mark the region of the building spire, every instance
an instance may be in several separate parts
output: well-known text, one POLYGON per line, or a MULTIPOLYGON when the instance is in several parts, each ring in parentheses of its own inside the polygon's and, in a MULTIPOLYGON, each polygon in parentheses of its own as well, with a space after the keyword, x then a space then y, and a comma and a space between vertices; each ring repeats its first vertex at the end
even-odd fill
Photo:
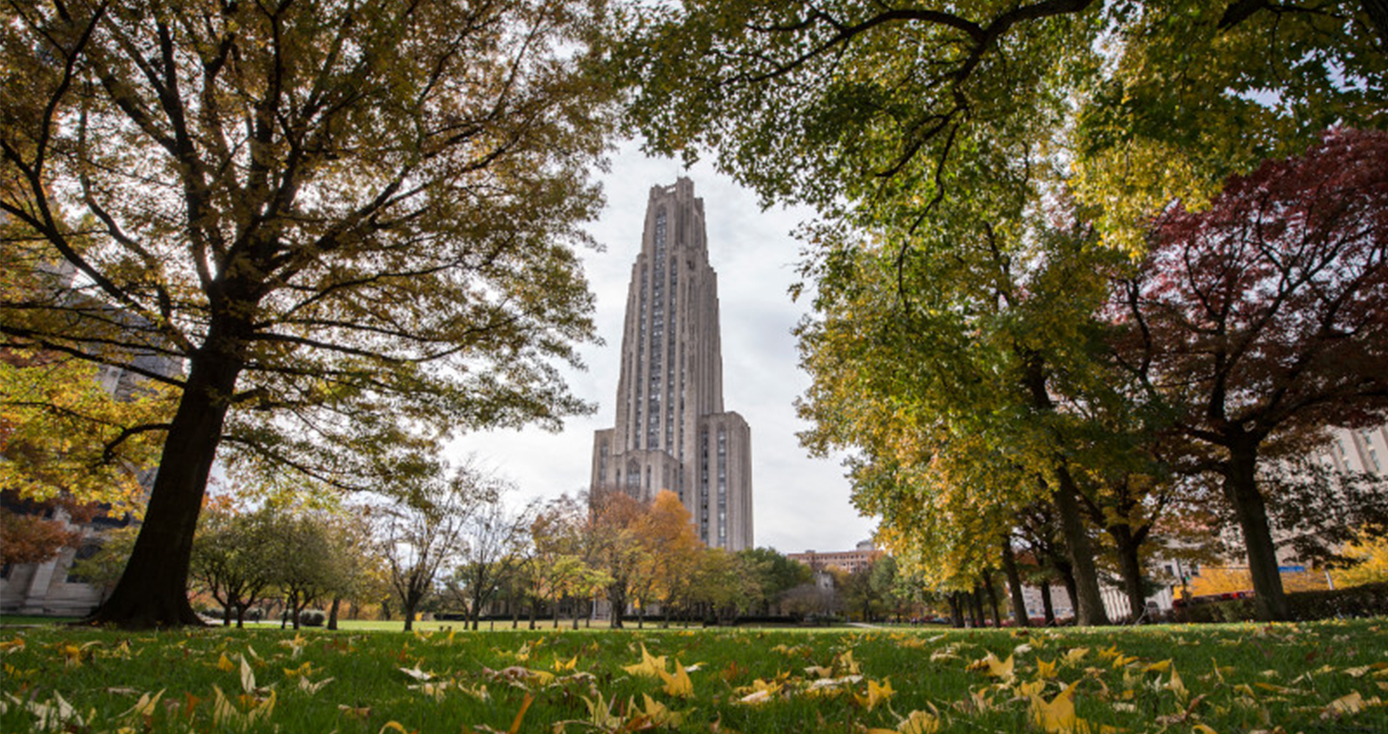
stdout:
POLYGON ((664 488, 676 493, 692 515, 698 536, 708 545, 737 550, 752 546, 750 431, 740 414, 724 411, 717 275, 709 264, 703 202, 690 179, 679 176, 674 184, 651 187, 640 248, 633 264, 623 331, 621 367, 617 386, 615 427, 595 433, 592 493, 619 490, 646 501, 664 488))

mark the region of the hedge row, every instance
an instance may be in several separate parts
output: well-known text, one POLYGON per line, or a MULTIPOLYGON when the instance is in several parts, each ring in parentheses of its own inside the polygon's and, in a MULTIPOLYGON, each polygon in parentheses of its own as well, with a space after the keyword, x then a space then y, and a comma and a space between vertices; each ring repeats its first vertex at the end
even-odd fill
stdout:
MULTIPOLYGON (((1337 618, 1388 616, 1388 581, 1341 589, 1287 593, 1287 598, 1292 619, 1304 621, 1337 618)), ((1176 621, 1194 623, 1254 621, 1256 617, 1253 598, 1198 604, 1175 612, 1176 621)))

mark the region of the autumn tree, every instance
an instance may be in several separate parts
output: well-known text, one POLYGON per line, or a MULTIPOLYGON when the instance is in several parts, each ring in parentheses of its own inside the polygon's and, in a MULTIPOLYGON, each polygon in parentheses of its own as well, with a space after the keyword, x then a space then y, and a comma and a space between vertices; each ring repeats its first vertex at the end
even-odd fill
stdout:
POLYGON ((649 594, 638 595, 637 600, 641 603, 638 626, 644 623, 646 602, 653 600, 659 603, 668 626, 669 613, 682 586, 698 563, 698 558, 704 547, 695 534, 690 513, 676 494, 668 490, 660 490, 637 522, 636 535, 638 542, 645 550, 649 594))
POLYGON ((1356 586, 1366 584, 1388 582, 1388 538, 1381 534, 1371 533, 1362 528, 1357 530, 1356 537, 1345 545, 1343 550, 1346 560, 1340 567, 1331 572, 1335 583, 1340 586, 1356 586))
POLYGON ((1094 287, 1083 261, 1102 246, 1139 253, 1148 221, 1177 197, 1194 204, 1211 198, 1230 172, 1251 170, 1262 158, 1306 144, 1330 120, 1381 126, 1385 70, 1380 3, 1171 3, 1159 7, 1085 0, 1038 0, 1031 2, 976 2, 931 9, 898 2, 705 3, 696 8, 661 5, 636 12, 622 67, 639 85, 628 119, 658 153, 713 154, 719 166, 772 202, 802 202, 817 207, 823 221, 801 229, 808 246, 804 292, 814 292, 817 316, 799 335, 808 368, 822 377, 805 398, 818 424, 809 446, 820 451, 840 439, 860 450, 850 469, 861 508, 882 516, 899 541, 938 548, 937 558, 959 568, 997 546, 1009 508, 1049 496, 1057 506, 1083 621, 1103 621, 1073 453, 1072 403, 1060 404, 1080 355, 1093 344, 1087 303, 1072 309, 1064 284, 1032 299, 1034 281, 1007 272, 1068 274, 1086 299, 1094 287), (1050 220, 1057 201, 1071 201, 1081 239, 1056 237, 1050 220), (1009 489, 979 466, 936 459, 974 455, 1011 476, 1013 462, 1027 468, 1009 489), (930 402, 902 396, 955 377, 951 401, 930 402), (1076 318, 1049 316, 1015 301, 1018 295, 1076 318), (984 495, 992 509, 983 519, 966 508, 984 495), (869 375, 855 369, 869 363, 886 366, 869 375))
POLYGON ((31 246, 31 268, 54 262, 73 270, 75 295, 4 293, 0 321, 5 345, 113 364, 132 351, 183 360, 182 375, 143 374, 177 391, 172 418, 122 427, 125 433, 163 436, 158 474, 128 572, 92 621, 133 626, 197 624, 185 595, 190 550, 210 468, 220 446, 233 464, 287 467, 342 486, 369 487, 417 470, 450 432, 537 420, 549 426, 586 406, 569 394, 551 361, 576 362, 574 344, 592 336, 591 302, 572 246, 587 241, 578 225, 595 213, 600 198, 587 176, 605 144, 607 90, 592 73, 588 46, 602 11, 600 3, 411 1, 221 3, 199 0, 119 2, 6 3, 0 11, 0 67, 26 71, 4 76, 0 102, 0 212, 31 246))
POLYGON ((1260 472, 1273 471, 1267 461, 1308 449, 1326 425, 1381 425, 1388 411, 1388 245, 1388 133, 1336 129, 1302 156, 1266 163, 1251 175, 1232 177, 1207 210, 1194 212, 1179 206, 1164 214, 1154 227, 1151 250, 1137 275, 1116 289, 1113 315, 1127 328, 1116 347, 1125 364, 1148 385, 1152 398, 1174 411, 1175 430, 1204 448, 1205 469, 1220 477, 1224 496, 1234 511, 1244 540, 1260 620, 1288 618, 1260 472))
POLYGON ((520 566, 526 559, 525 546, 529 541, 529 533, 537 508, 532 504, 518 510, 508 507, 499 496, 492 501, 483 503, 467 518, 463 531, 464 542, 460 545, 459 562, 449 581, 449 587, 454 596, 465 601, 471 627, 478 630, 481 611, 518 572, 520 566))
POLYGON ((378 519, 378 542, 389 573, 389 581, 404 617, 404 630, 412 630, 416 610, 442 580, 441 574, 451 573, 463 557, 464 546, 468 542, 467 527, 473 516, 488 504, 498 501, 501 487, 498 480, 468 463, 446 474, 442 471, 410 488, 391 504, 374 510, 378 519))
POLYGON ((599 491, 590 498, 590 509, 581 534, 585 559, 595 568, 600 569, 611 579, 605 590, 606 599, 611 608, 613 629, 623 627, 622 618, 630 601, 633 588, 653 583, 655 576, 655 560, 652 549, 644 546, 641 540, 641 527, 648 520, 648 509, 642 502, 621 491, 599 491))

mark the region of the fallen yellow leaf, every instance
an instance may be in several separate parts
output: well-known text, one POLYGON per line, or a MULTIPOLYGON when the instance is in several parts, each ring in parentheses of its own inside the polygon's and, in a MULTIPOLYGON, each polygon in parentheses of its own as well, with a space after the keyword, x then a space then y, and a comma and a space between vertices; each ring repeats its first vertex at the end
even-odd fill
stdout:
POLYGON ((1014 677, 1014 666, 1015 656, 1011 656, 1005 661, 998 660, 991 651, 986 657, 967 666, 969 670, 985 670, 990 676, 1009 680, 1014 677))
POLYGON ((855 696, 857 702, 869 711, 873 710, 877 704, 890 699, 894 693, 889 680, 881 684, 869 679, 866 696, 855 696))
POLYGON ((1172 666, 1171 671, 1171 677, 1165 687, 1174 693, 1179 700, 1184 701, 1189 697, 1189 692, 1185 687, 1176 669, 1172 666))
POLYGON ((902 720, 897 729, 886 729, 876 728, 867 730, 867 734, 937 734, 940 729, 940 722, 937 716, 930 713, 914 709, 907 718, 902 720))
POLYGON ((939 718, 925 711, 915 710, 909 714, 907 719, 899 729, 900 734, 936 734, 940 728, 939 718))
POLYGON ((669 695, 684 698, 693 696, 692 682, 685 669, 677 659, 675 665, 675 671, 674 675, 666 673, 663 669, 657 670, 665 682, 664 691, 669 695))
POLYGON ((1363 703, 1362 696, 1357 692, 1352 692, 1333 701, 1326 706, 1322 714, 1322 718, 1328 718, 1357 713, 1363 708, 1363 703))
POLYGON ((524 717, 529 708, 534 701, 534 697, 531 693, 527 692, 524 697, 521 707, 516 716, 511 726, 508 730, 508 734, 517 734, 520 730, 524 717))
MULTIPOLYGON (((641 714, 651 726, 677 728, 681 725, 683 718, 681 714, 670 711, 665 705, 653 700, 649 695, 643 693, 644 707, 641 714)), ((629 705, 629 710, 633 707, 629 705)))
POLYGON ((652 656, 642 643, 641 648, 642 662, 622 668, 629 674, 655 678, 659 678, 665 676, 666 660, 664 656, 652 656))

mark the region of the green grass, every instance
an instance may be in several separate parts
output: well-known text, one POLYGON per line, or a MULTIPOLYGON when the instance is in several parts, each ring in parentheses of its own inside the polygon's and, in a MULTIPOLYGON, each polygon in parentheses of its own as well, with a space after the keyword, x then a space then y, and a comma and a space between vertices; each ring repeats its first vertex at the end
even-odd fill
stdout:
POLYGON ((682 731, 795 732, 857 732, 894 727, 913 710, 932 711, 944 731, 1043 732, 1032 714, 1035 701, 1051 702, 1071 683, 1079 719, 1129 732, 1245 732, 1388 732, 1388 710, 1378 701, 1388 687, 1388 636, 1383 619, 1284 625, 1167 626, 1101 630, 995 631, 889 630, 777 631, 699 630, 513 630, 432 632, 288 630, 267 627, 141 633, 56 627, 7 627, 0 634, 2 732, 38 731, 46 714, 54 731, 254 731, 354 733, 508 731, 530 697, 519 731, 565 731, 632 730, 644 724, 645 695, 683 716, 682 731), (623 668, 642 662, 642 649, 691 667, 692 697, 671 696, 662 680, 629 673, 623 668), (758 679, 777 689, 764 704, 743 704, 758 679), (1012 677, 992 675, 984 661, 990 653, 997 661, 1013 660, 1012 677), (889 683, 894 693, 867 706, 868 683, 889 683), (244 697, 243 657, 257 687, 244 697), (840 686, 815 691, 814 680, 840 679, 840 686), (140 708, 141 696, 163 692, 157 704, 140 708), (419 682, 401 669, 428 673, 431 680, 419 682), (600 696, 610 720, 593 715, 600 696), (249 721, 245 712, 259 706, 264 718, 249 721), (60 717, 59 696, 72 710, 60 717), (228 701, 218 713, 216 690, 228 701), (537 670, 555 677, 520 677, 537 670), (320 684, 315 693, 299 681, 320 684))

